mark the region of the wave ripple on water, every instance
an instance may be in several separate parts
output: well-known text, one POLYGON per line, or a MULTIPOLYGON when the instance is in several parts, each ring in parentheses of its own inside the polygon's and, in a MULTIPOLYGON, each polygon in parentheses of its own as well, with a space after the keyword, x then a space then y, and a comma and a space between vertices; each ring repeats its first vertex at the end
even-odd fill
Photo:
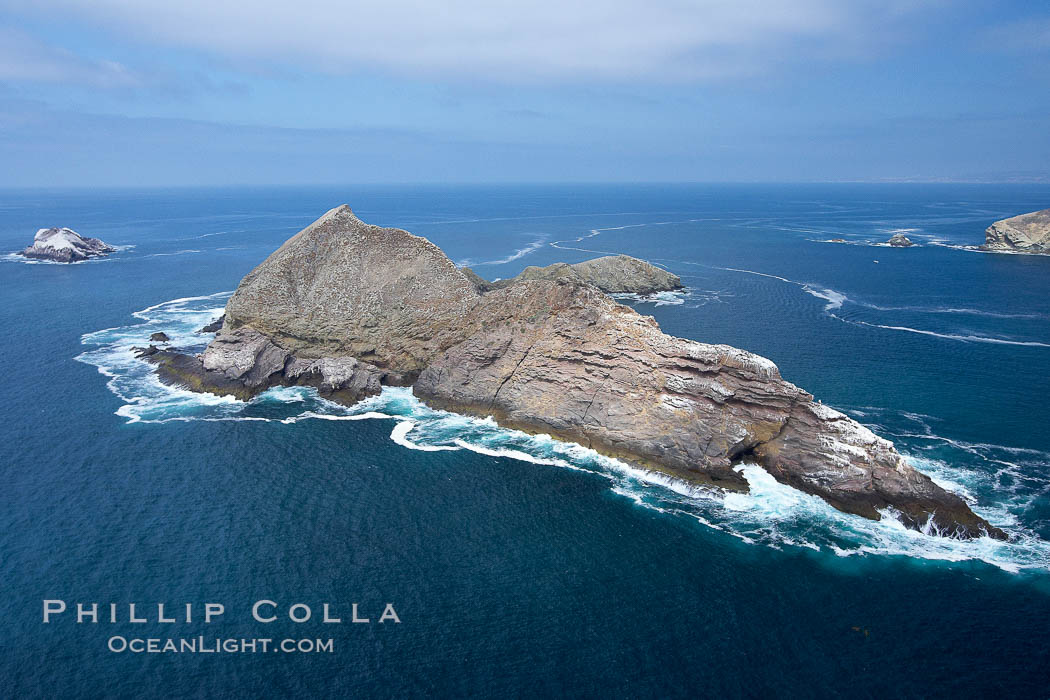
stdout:
POLYGON ((203 350, 212 335, 196 332, 221 314, 230 291, 167 301, 134 313, 138 323, 84 334, 82 344, 92 347, 75 358, 96 367, 107 379, 107 387, 125 403, 115 412, 131 423, 162 423, 176 421, 263 421, 285 426, 312 420, 392 420, 391 440, 405 448, 427 452, 462 450, 554 468, 573 469, 607 480, 611 491, 643 507, 675 517, 685 517, 748 542, 778 549, 803 548, 844 557, 872 555, 902 555, 920 559, 953 562, 979 560, 1011 572, 1050 572, 1050 543, 1038 535, 1042 528, 1027 515, 1035 501, 1050 494, 1050 454, 1001 446, 964 443, 935 435, 927 419, 873 407, 859 407, 850 413, 891 438, 916 466, 969 501, 988 521, 1009 531, 1012 541, 1002 542, 987 538, 965 541, 929 536, 906 528, 891 516, 876 522, 838 512, 821 499, 784 486, 755 464, 738 467, 751 486, 748 494, 728 493, 687 484, 658 473, 640 470, 575 444, 501 428, 490 418, 481 419, 430 409, 413 396, 410 388, 384 387, 383 392, 349 408, 323 399, 311 387, 274 388, 248 402, 169 387, 158 381, 151 365, 135 357, 133 347, 147 345, 150 334, 163 330, 171 339, 171 345, 193 353, 203 350))

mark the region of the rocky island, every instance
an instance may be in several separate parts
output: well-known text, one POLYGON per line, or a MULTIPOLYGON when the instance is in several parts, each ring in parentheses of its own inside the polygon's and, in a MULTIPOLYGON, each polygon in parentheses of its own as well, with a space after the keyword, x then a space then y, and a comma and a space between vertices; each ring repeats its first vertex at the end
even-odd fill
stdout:
POLYGON ((40 229, 35 233, 33 244, 20 252, 22 256, 33 259, 47 260, 55 262, 69 263, 82 261, 90 258, 103 256, 117 249, 96 238, 84 238, 70 228, 55 228, 40 229))
POLYGON ((898 232, 891 236, 887 243, 889 246, 896 247, 911 247, 916 244, 912 241, 903 233, 898 232))
POLYGON ((643 296, 659 292, 680 290, 684 287, 679 277, 650 263, 625 255, 615 255, 602 257, 574 264, 557 263, 544 267, 528 266, 517 276, 511 279, 492 282, 486 281, 469 268, 462 268, 463 272, 478 288, 482 293, 496 289, 502 289, 522 280, 562 280, 589 284, 608 294, 634 294, 643 296))
POLYGON ((979 249, 992 252, 1005 252, 1039 254, 1050 254, 1050 209, 1033 212, 997 221, 985 230, 985 242, 979 249))
POLYGON ((500 425, 580 443, 601 453, 693 483, 745 491, 749 485, 734 467, 756 462, 781 482, 822 498, 840 510, 876 520, 891 511, 912 528, 965 538, 986 534, 1003 540, 1005 534, 971 511, 964 501, 909 465, 890 443, 782 378, 772 361, 730 346, 707 344, 665 335, 654 320, 614 301, 574 266, 553 266, 483 290, 476 275, 456 267, 436 245, 403 230, 367 225, 341 205, 295 235, 244 278, 228 302, 221 329, 201 356, 162 349, 145 354, 163 380, 197 390, 248 398, 274 385, 311 385, 323 395, 348 404, 379 392, 383 385, 412 386, 416 396, 433 407, 494 418, 500 425))

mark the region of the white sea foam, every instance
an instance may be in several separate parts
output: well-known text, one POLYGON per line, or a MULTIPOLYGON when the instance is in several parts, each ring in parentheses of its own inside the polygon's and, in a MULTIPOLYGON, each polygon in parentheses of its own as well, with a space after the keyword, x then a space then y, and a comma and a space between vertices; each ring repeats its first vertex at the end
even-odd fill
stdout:
POLYGON ((155 253, 144 256, 148 258, 153 257, 160 257, 175 256, 180 255, 201 253, 202 251, 198 249, 186 249, 178 251, 159 253, 155 253))
POLYGON ((674 291, 664 291, 643 295, 632 293, 618 293, 610 294, 609 296, 619 301, 624 301, 629 303, 650 304, 657 306, 680 305, 685 303, 690 294, 690 290, 678 290, 674 291))
MULTIPOLYGON (((801 282, 776 275, 751 270, 735 268, 716 268, 728 271, 739 272, 769 278, 799 287, 806 293, 826 301, 823 312, 836 319, 845 323, 890 331, 905 332, 961 342, 971 342, 1045 348, 1050 347, 1050 343, 1039 341, 981 335, 973 333, 957 333, 941 332, 907 326, 876 323, 853 318, 846 318, 833 312, 840 309, 848 302, 876 310, 905 310, 924 311, 924 307, 882 307, 861 302, 855 302, 844 293, 810 283, 801 282)), ((971 313, 978 315, 1024 318, 1038 318, 1038 315, 1020 314, 1002 314, 958 308, 931 309, 932 313, 971 313)))
POLYGON ((840 309, 848 298, 845 294, 831 289, 817 289, 807 285, 803 285, 802 289, 811 295, 829 302, 824 307, 825 312, 840 309))
POLYGON ((527 462, 534 464, 568 467, 573 466, 561 459, 545 459, 536 457, 520 450, 501 448, 494 449, 471 443, 461 439, 456 439, 454 443, 458 446, 480 454, 492 457, 507 458, 527 462))
POLYGON ((549 237, 545 234, 538 234, 531 243, 524 247, 516 250, 510 254, 502 258, 492 260, 476 262, 468 259, 461 260, 458 264, 460 266, 471 266, 496 265, 508 263, 526 256, 543 247, 549 237))
POLYGON ((617 252, 596 250, 573 246, 568 244, 581 242, 587 239, 599 236, 603 233, 611 231, 618 231, 628 229, 652 227, 701 222, 702 221, 718 221, 718 218, 689 218, 691 219, 649 222, 591 229, 587 232, 575 238, 556 241, 549 243, 553 247, 568 250, 609 255, 619 254, 617 252))
POLYGON ((1048 315, 1035 313, 1012 313, 960 307, 912 306, 905 305, 901 306, 892 306, 880 305, 866 302, 856 301, 857 304, 877 311, 901 311, 931 314, 969 315, 1005 319, 1049 319, 1048 315))
POLYGON ((413 421, 402 421, 397 424, 392 431, 390 437, 397 444, 410 449, 424 451, 435 451, 456 450, 461 449, 457 446, 439 445, 432 445, 420 444, 409 441, 406 436, 417 424, 413 421))
POLYGON ((1050 348, 1050 343, 1035 341, 1024 341, 972 334, 962 334, 942 333, 923 329, 919 329, 903 326, 877 324, 849 318, 848 322, 859 325, 888 330, 906 332, 957 341, 986 343, 1019 346, 1050 348))
POLYGON ((293 424, 300 421, 312 419, 334 421, 353 421, 373 419, 395 419, 395 416, 373 411, 369 411, 358 414, 340 415, 324 414, 311 411, 307 411, 303 413, 283 419, 279 422, 286 424, 293 424))

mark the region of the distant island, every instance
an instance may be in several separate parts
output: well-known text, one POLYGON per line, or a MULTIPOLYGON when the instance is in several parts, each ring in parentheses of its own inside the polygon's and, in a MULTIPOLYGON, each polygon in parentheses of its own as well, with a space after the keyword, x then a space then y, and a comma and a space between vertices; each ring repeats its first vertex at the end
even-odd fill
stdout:
POLYGON ((32 245, 21 251, 20 255, 32 259, 46 260, 54 262, 67 263, 79 262, 90 258, 103 256, 115 251, 115 247, 111 246, 96 238, 84 238, 71 229, 63 227, 39 229, 35 235, 32 245))
POLYGON ((1029 213, 997 221, 987 228, 985 234, 986 241, 979 249, 992 252, 1006 252, 1036 254, 1050 254, 1050 208, 1029 213))
POLYGON ((640 260, 616 256, 571 265, 536 268, 504 283, 490 283, 454 264, 435 244, 403 230, 366 225, 346 205, 333 209, 287 241, 244 278, 228 302, 220 330, 204 352, 196 356, 153 346, 142 357, 157 365, 160 379, 195 390, 248 398, 277 385, 314 385, 321 395, 348 405, 380 392, 383 385, 412 386, 416 397, 436 408, 493 418, 502 426, 576 442, 611 457, 691 483, 746 491, 749 485, 737 468, 742 463, 758 463, 779 481, 818 496, 840 510, 876 520, 890 512, 908 526, 934 535, 1007 537, 957 497, 911 466, 886 440, 782 378, 774 362, 731 346, 707 344, 665 335, 654 320, 612 300, 601 288, 646 289, 659 278, 664 286, 680 284, 675 276, 640 260))
POLYGON ((623 294, 650 295, 660 292, 682 290, 683 285, 679 277, 650 263, 625 255, 615 255, 602 257, 574 264, 557 263, 544 267, 528 266, 517 276, 511 279, 489 282, 479 276, 469 268, 461 268, 482 292, 501 289, 522 280, 564 280, 590 284, 608 294, 623 294))

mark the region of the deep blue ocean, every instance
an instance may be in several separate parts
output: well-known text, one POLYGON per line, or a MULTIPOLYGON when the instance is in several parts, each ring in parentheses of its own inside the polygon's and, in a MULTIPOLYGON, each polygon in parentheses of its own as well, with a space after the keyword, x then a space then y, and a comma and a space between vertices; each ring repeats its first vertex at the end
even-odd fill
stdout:
POLYGON ((5 365, 0 382, 0 620, 0 697, 536 696, 613 697, 1050 697, 1050 257, 975 253, 992 220, 1050 206, 1050 186, 903 185, 435 186, 0 192, 0 252, 27 246, 39 227, 65 226, 123 247, 109 258, 69 266, 0 259, 0 344, 5 365), (726 495, 667 484, 578 447, 500 429, 495 423, 428 410, 406 390, 391 390, 354 408, 335 407, 307 389, 275 389, 247 404, 163 387, 129 349, 161 330, 183 349, 202 349, 210 337, 195 332, 218 314, 237 281, 291 235, 341 202, 366 221, 422 234, 488 279, 512 276, 525 267, 620 252, 651 260, 682 276, 687 293, 626 302, 676 336, 746 348, 776 361, 783 376, 892 440, 917 465, 1012 535, 1011 542, 946 540, 842 514, 748 466, 751 494, 726 495), (108 650, 110 637, 333 639, 332 653, 133 653, 108 650), (42 624, 44 599, 101 603, 100 623, 77 623, 72 610, 42 624), (197 606, 191 623, 157 623, 156 604, 197 606), (278 602, 278 622, 252 621, 250 605, 261 598, 278 602), (878 244, 902 230, 919 246, 898 250, 878 244), (224 603, 226 613, 208 625, 200 621, 204 602, 224 603), (312 620, 292 624, 286 610, 297 602, 311 606, 312 620), (144 625, 126 622, 128 602, 151 616, 144 625), (392 603, 401 622, 377 623, 386 603, 392 603), (319 622, 326 601, 344 624, 319 622), (109 603, 121 605, 120 622, 107 623, 109 603), (350 624, 352 602, 371 623, 350 624))

